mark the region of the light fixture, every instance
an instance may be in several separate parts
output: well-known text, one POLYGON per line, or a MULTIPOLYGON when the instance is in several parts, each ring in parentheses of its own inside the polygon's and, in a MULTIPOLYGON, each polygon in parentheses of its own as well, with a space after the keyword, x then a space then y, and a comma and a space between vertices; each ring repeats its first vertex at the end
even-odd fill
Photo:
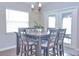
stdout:
POLYGON ((38 6, 41 7, 42 7, 41 3, 40 2, 38 6))
POLYGON ((42 5, 43 4, 39 3, 38 8, 39 12, 41 9, 42 5))
POLYGON ((32 4, 31 8, 32 8, 33 11, 35 8, 35 6, 37 6, 36 10, 37 8, 40 12, 42 5, 42 4, 38 2, 35 3, 37 4, 32 4))
POLYGON ((34 6, 32 3, 32 8, 33 10, 34 6))

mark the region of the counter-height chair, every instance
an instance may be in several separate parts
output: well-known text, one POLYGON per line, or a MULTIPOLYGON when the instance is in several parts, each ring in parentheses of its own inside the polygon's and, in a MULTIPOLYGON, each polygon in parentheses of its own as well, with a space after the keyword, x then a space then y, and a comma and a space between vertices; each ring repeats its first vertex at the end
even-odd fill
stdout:
MULTIPOLYGON (((41 56, 46 56, 47 45, 48 43, 49 35, 43 35, 40 37, 41 41, 41 46, 40 44, 41 48, 41 56)), ((37 49, 38 49, 38 48, 37 47, 37 49)))
MULTIPOLYGON (((20 54, 22 57, 23 53, 26 55, 26 51, 25 50, 26 50, 26 46, 28 46, 26 40, 25 34, 26 34, 26 29, 25 28, 20 28, 18 29, 18 36, 19 36, 19 46, 20 46, 20 54), (24 50, 25 49, 25 50, 24 50)), ((27 51, 28 52, 28 51, 27 51)))
POLYGON ((16 55, 19 55, 20 51, 20 47, 19 36, 18 32, 15 32, 16 36, 16 55))
POLYGON ((64 56, 64 48, 63 44, 66 31, 66 29, 59 29, 58 32, 58 44, 57 42, 58 48, 58 56, 64 56))
POLYGON ((58 29, 54 29, 50 30, 50 33, 48 37, 49 37, 47 41, 48 42, 44 41, 45 42, 41 44, 41 45, 44 50, 44 55, 47 56, 56 56, 57 52, 57 44, 56 44, 58 41, 58 29))
POLYGON ((55 30, 59 28, 47 28, 47 31, 50 32, 51 30, 55 30))
POLYGON ((57 28, 47 28, 48 32, 49 31, 57 28))
MULTIPOLYGON (((35 42, 32 42, 26 32, 27 32, 28 29, 26 28, 19 28, 18 33, 19 33, 20 41, 21 44, 19 45, 21 46, 20 51, 22 57, 23 54, 28 56, 30 55, 34 55, 32 53, 33 48, 32 50, 32 47, 35 46, 35 42), (30 54, 30 52, 31 52, 31 53, 30 54)), ((32 39, 32 38, 31 37, 31 39, 32 39)))
POLYGON ((21 31, 21 33, 25 33, 25 31, 23 27, 22 29, 20 28, 21 29, 17 32, 15 32, 16 36, 17 45, 16 50, 16 54, 19 55, 20 55, 21 50, 21 46, 20 48, 22 41, 21 40, 21 36, 19 31, 21 31))
POLYGON ((35 28, 26 28, 26 33, 29 32, 34 32, 35 30, 35 28))

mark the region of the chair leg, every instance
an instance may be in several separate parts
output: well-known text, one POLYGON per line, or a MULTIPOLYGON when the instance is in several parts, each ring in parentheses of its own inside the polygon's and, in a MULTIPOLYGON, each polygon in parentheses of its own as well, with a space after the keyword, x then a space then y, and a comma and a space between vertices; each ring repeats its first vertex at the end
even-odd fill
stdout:
POLYGON ((57 47, 57 56, 61 55, 59 53, 59 45, 57 45, 56 49, 57 47))
POLYGON ((48 48, 45 48, 46 52, 46 56, 48 56, 49 55, 48 50, 48 48))
POLYGON ((44 48, 43 47, 44 51, 43 55, 45 56, 46 54, 46 49, 44 48))
POLYGON ((62 53, 64 57, 64 46, 62 46, 62 50, 63 52, 62 53))
POLYGON ((27 56, 29 56, 29 45, 27 45, 27 56))
POLYGON ((32 56, 32 45, 30 45, 30 50, 32 56))
POLYGON ((21 52, 21 57, 23 53, 23 43, 22 45, 21 52))
POLYGON ((63 45, 60 45, 60 56, 64 56, 64 50, 63 45))
POLYGON ((60 56, 60 45, 58 45, 57 48, 57 56, 60 56))
POLYGON ((56 55, 55 48, 53 48, 53 56, 55 56, 56 55))
POLYGON ((62 44, 61 47, 62 51, 60 52, 62 52, 62 56, 64 56, 64 49, 62 44))
POLYGON ((35 45, 35 56, 38 56, 38 45, 35 45))
POLYGON ((26 46, 25 44, 24 49, 25 53, 24 54, 26 57, 26 46))

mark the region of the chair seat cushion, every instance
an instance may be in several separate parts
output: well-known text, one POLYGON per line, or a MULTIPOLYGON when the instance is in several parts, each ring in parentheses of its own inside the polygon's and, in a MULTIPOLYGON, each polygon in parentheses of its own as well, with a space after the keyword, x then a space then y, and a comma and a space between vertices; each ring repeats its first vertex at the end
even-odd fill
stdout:
MULTIPOLYGON (((30 41, 29 40, 29 45, 34 45, 35 43, 36 42, 30 41)), ((22 42, 27 45, 27 42, 26 41, 22 42)))
POLYGON ((47 47, 48 41, 46 40, 42 40, 42 42, 41 46, 43 47, 47 47))

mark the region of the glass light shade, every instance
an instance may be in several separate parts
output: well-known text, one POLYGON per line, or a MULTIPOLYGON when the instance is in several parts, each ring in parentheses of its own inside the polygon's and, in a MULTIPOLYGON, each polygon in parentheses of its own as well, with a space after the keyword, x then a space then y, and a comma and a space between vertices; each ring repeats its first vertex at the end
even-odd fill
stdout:
POLYGON ((34 7, 33 3, 31 7, 34 8, 34 7))
POLYGON ((42 5, 40 2, 38 7, 41 7, 42 5))

